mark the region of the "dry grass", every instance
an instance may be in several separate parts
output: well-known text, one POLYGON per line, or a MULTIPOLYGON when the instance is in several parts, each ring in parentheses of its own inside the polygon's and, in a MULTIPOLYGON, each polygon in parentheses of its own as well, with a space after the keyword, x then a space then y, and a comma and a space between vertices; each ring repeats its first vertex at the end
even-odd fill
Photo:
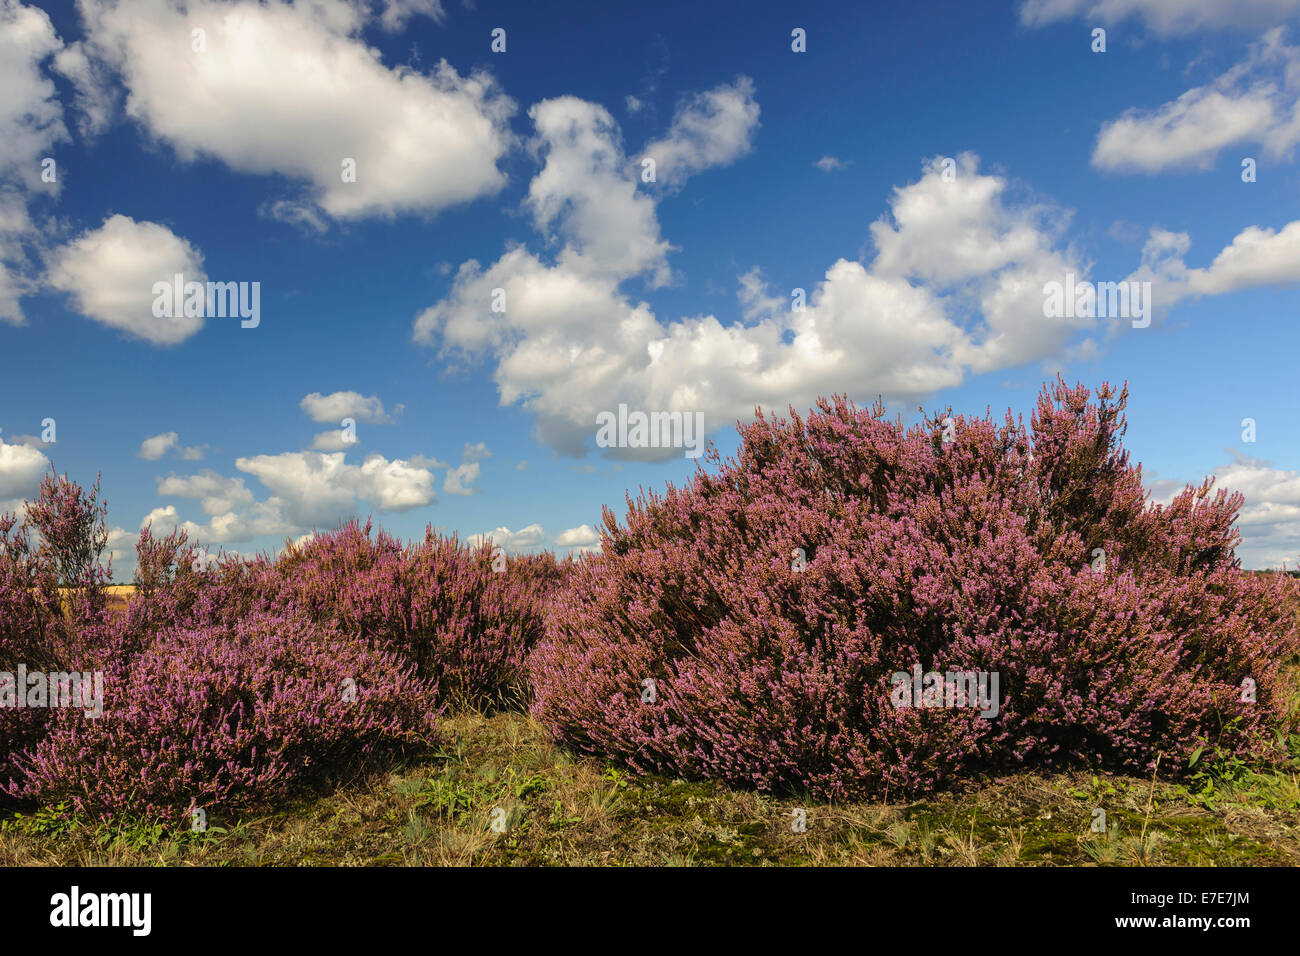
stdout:
MULTIPOLYGON (((108 585, 104 588, 107 598, 108 608, 113 611, 120 612, 125 611, 135 590, 134 585, 108 585)), ((67 604, 67 593, 74 589, 60 587, 61 600, 66 614, 67 604)))
POLYGON ((111 585, 106 588, 110 610, 119 611, 124 611, 135 589, 133 585, 111 585))

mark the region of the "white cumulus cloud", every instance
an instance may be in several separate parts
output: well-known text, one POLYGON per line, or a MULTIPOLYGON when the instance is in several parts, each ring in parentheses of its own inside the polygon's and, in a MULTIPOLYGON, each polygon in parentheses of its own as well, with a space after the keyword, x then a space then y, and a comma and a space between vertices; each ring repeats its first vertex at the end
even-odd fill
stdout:
MULTIPOLYGON (((285 201, 318 209, 339 220, 412 212, 429 213, 499 191, 505 178, 496 165, 513 143, 506 123, 515 107, 485 72, 464 76, 442 59, 426 72, 385 66, 378 51, 361 38, 369 14, 366 6, 335 0, 294 3, 202 0, 85 0, 80 6, 87 29, 86 50, 118 72, 127 91, 125 112, 187 162, 212 157, 241 172, 282 176, 301 185, 301 192, 285 201), (346 161, 355 161, 355 182, 343 177, 346 161), (190 41, 194 30, 203 30, 201 51, 190 41)), ((388 3, 381 22, 396 27, 416 12, 434 16, 439 5, 418 0, 388 3)))
POLYGON ((656 181, 677 187, 687 178, 707 168, 729 164, 750 151, 760 112, 752 80, 742 76, 733 83, 721 85, 711 90, 694 94, 679 105, 665 137, 650 143, 642 151, 642 156, 656 160, 656 181))
POLYGON ((63 47, 44 11, 10 0, 0 1, 0 106, 0 321, 21 325, 26 321, 20 300, 39 286, 24 245, 38 236, 29 216, 28 201, 38 192, 57 193, 61 181, 42 183, 42 161, 53 157, 53 146, 69 137, 55 85, 41 66, 63 47))
POLYGON ((19 511, 21 505, 35 495, 44 476, 50 468, 50 461, 40 450, 23 443, 6 443, 0 436, 0 513, 19 511))
POLYGON ((1286 45, 1280 26, 1266 33, 1245 60, 1208 84, 1192 88, 1174 100, 1152 109, 1134 108, 1101 127, 1092 158, 1093 165, 1102 170, 1153 173, 1177 167, 1208 168, 1226 146, 1256 146, 1270 159, 1289 157, 1300 140, 1300 48, 1286 45))
POLYGON ((486 533, 469 535, 465 540, 472 546, 477 546, 485 541, 490 541, 493 546, 501 547, 508 553, 522 553, 536 550, 546 543, 546 535, 541 525, 535 523, 515 531, 503 526, 486 533))
POLYGON ((106 220, 100 228, 89 231, 51 252, 48 264, 48 281, 53 288, 68 293, 76 310, 86 317, 154 345, 167 346, 178 344, 199 332, 204 318, 184 315, 184 309, 173 309, 175 315, 154 316, 155 282, 172 283, 175 274, 183 274, 185 282, 205 282, 201 255, 190 243, 158 223, 136 221, 119 213, 106 220))
POLYGON ((480 465, 477 461, 463 463, 459 466, 448 470, 444 482, 444 489, 447 493, 465 496, 474 494, 476 490, 472 487, 474 482, 478 479, 480 472, 480 465))
POLYGON ((335 391, 327 395, 317 392, 310 393, 301 400, 300 407, 313 421, 320 423, 337 423, 349 417, 361 423, 380 424, 391 424, 395 419, 385 411, 382 401, 376 396, 365 396, 355 391, 335 391))

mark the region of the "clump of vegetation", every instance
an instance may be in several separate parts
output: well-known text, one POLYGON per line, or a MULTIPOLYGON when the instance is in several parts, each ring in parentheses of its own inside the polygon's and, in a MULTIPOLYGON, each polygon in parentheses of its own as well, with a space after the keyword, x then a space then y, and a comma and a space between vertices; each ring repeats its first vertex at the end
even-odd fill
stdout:
POLYGON ((553 602, 545 639, 533 655, 534 715, 560 742, 637 770, 843 800, 882 793, 919 794, 988 769, 1082 765, 1136 772, 1185 773, 1193 750, 1252 762, 1282 759, 1276 736, 1294 727, 1280 668, 1296 651, 1295 582, 1285 575, 1244 575, 1234 554, 1242 496, 1190 486, 1168 506, 1151 505, 1121 443, 1128 389, 1069 387, 1059 380, 1041 394, 1031 422, 939 415, 910 430, 838 397, 808 415, 743 424, 738 459, 722 462, 715 452, 689 485, 629 500, 625 523, 606 509, 601 552, 575 570, 569 587, 553 602), (999 676, 997 708, 965 707, 941 688, 936 699, 896 699, 893 675, 919 670, 999 676))
POLYGON ((435 717, 449 705, 487 707, 526 699, 524 660, 542 631, 541 607, 570 567, 549 554, 509 560, 485 543, 472 548, 430 532, 409 547, 354 521, 272 558, 208 558, 180 529, 160 538, 145 527, 138 538, 134 593, 124 610, 114 611, 103 597, 110 570, 101 560, 107 537, 97 486, 88 494, 66 478, 50 478, 27 509, 27 521, 0 516, 0 670, 101 673, 103 714, 91 716, 82 708, 0 708, 0 798, 36 806, 62 803, 101 820, 123 815, 175 824, 197 807, 207 812, 270 806, 324 783, 438 744, 435 717))

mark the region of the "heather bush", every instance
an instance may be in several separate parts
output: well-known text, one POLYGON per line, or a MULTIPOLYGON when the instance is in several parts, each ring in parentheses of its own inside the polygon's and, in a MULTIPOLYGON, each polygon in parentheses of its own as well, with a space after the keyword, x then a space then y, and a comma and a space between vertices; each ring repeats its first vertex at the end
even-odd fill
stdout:
POLYGON ((520 701, 526 693, 526 655, 543 635, 542 596, 535 580, 511 574, 508 562, 503 571, 495 569, 491 542, 463 546, 456 538, 426 534, 425 540, 410 547, 407 560, 411 594, 410 631, 400 642, 425 674, 436 675, 453 702, 471 706, 493 706, 520 701))
POLYGON ((547 597, 563 589, 567 584, 569 577, 581 559, 573 556, 567 556, 563 559, 557 559, 553 552, 544 551, 538 553, 511 555, 507 561, 507 569, 513 580, 524 585, 530 592, 547 597))
MULTIPOLYGON (((27 503, 21 522, 14 514, 0 514, 0 673, 15 674, 21 665, 29 671, 59 672, 81 667, 93 654, 91 647, 105 626, 105 587, 112 574, 103 557, 107 542, 106 507, 100 497, 98 479, 89 492, 51 468, 34 500, 27 503)), ((0 706, 0 783, 17 775, 15 762, 19 754, 42 738, 50 722, 48 710, 0 706)), ((26 694, 26 689, 14 686, 10 692, 26 694)))
POLYGON ((738 458, 722 461, 713 448, 691 483, 629 499, 625 523, 605 509, 601 553, 581 561, 548 609, 545 637, 530 658, 534 716, 572 747, 642 770, 711 778, 766 790, 802 788, 829 798, 927 791, 975 770, 1078 763, 1134 771, 1181 772, 1195 746, 1258 761, 1275 755, 1274 734, 1291 728, 1279 667, 1297 650, 1293 582, 1284 575, 1246 575, 1235 557, 1240 496, 1190 486, 1167 507, 1150 504, 1122 443, 1127 390, 1071 388, 1060 381, 1043 389, 1028 430, 1021 420, 938 416, 910 429, 885 420, 882 405, 862 411, 843 398, 821 401, 807 418, 758 418, 742 427, 738 458), (890 677, 914 668, 998 674, 999 711, 986 719, 976 708, 895 706, 890 677))
POLYGON ((195 561, 199 552, 183 530, 175 529, 164 537, 155 537, 150 526, 140 529, 136 545, 136 566, 133 577, 134 589, 122 614, 107 616, 85 643, 98 649, 99 659, 124 665, 149 644, 159 631, 171 627, 193 627, 238 619, 234 614, 226 613, 226 601, 214 589, 217 582, 216 573, 195 561))
POLYGON ((103 717, 91 718, 76 708, 54 712, 50 733, 16 760, 23 777, 6 788, 10 796, 49 805, 64 801, 79 811, 105 818, 122 813, 176 823, 187 819, 192 807, 233 811, 268 804, 435 742, 436 687, 416 677, 406 663, 291 612, 282 614, 255 614, 235 624, 165 630, 128 663, 106 668, 103 717))
POLYGON ((542 604, 567 572, 552 556, 496 560, 490 542, 471 547, 431 533, 409 546, 355 521, 269 556, 203 561, 183 530, 156 538, 149 527, 138 535, 134 593, 122 613, 109 613, 103 598, 103 507, 96 487, 88 494, 66 479, 50 477, 29 512, 36 535, 10 515, 0 519, 0 666, 104 672, 106 713, 91 719, 79 709, 0 709, 0 799, 47 803, 63 801, 95 815, 131 814, 178 820, 193 799, 198 806, 236 809, 270 802, 364 764, 435 741, 431 720, 444 700, 475 707, 502 704, 525 694, 524 659, 542 633, 542 604), (356 700, 341 699, 344 679, 356 682, 356 700))
POLYGON ((561 585, 572 562, 559 562, 550 554, 496 559, 489 541, 472 546, 427 530, 424 539, 406 545, 371 524, 354 520, 300 543, 288 542, 279 557, 228 558, 192 571, 184 562, 195 553, 182 534, 158 541, 143 530, 137 550, 146 587, 136 590, 122 622, 105 638, 127 657, 163 625, 196 627, 235 623, 251 614, 299 610, 310 618, 376 648, 398 653, 415 666, 419 675, 434 682, 447 700, 461 706, 490 707, 518 701, 527 694, 525 658, 542 634, 542 609, 547 597, 561 585))
POLYGON ((43 480, 36 498, 27 505, 23 524, 36 533, 39 543, 32 559, 56 579, 60 586, 70 591, 76 613, 98 613, 103 607, 105 586, 111 579, 111 568, 103 559, 108 540, 107 505, 101 498, 99 477, 88 492, 65 476, 58 476, 51 465, 50 474, 43 480))
POLYGON ((45 574, 35 560, 31 540, 14 514, 0 514, 0 670, 10 669, 20 661, 35 663, 53 663, 53 649, 61 642, 59 596, 55 579, 45 574))
MULTIPOLYGON (((469 546, 427 530, 424 539, 405 547, 385 533, 353 521, 287 551, 273 567, 281 582, 274 601, 301 608, 315 621, 335 623, 342 632, 402 654, 416 665, 419 674, 436 682, 448 700, 465 706, 494 706, 520 698, 525 692, 525 657, 542 634, 542 604, 559 571, 546 572, 544 562, 503 567, 494 561, 491 543, 469 546)), ((240 584, 246 593, 265 580, 265 569, 242 570, 251 581, 240 584)))
POLYGON ((198 550, 190 544, 188 536, 184 530, 175 529, 163 538, 155 538, 150 525, 140 530, 136 546, 137 561, 133 577, 134 593, 145 598, 151 597, 162 589, 182 587, 188 592, 194 590, 183 586, 196 584, 200 579, 201 568, 196 565, 198 550))
MULTIPOLYGON (((33 559, 31 542, 14 514, 0 514, 0 672, 13 673, 21 663, 35 669, 55 663, 54 649, 60 642, 59 630, 61 626, 59 600, 56 583, 41 574, 33 559)), ((0 708, 0 782, 7 780, 15 773, 11 758, 43 735, 47 720, 44 711, 0 708)))

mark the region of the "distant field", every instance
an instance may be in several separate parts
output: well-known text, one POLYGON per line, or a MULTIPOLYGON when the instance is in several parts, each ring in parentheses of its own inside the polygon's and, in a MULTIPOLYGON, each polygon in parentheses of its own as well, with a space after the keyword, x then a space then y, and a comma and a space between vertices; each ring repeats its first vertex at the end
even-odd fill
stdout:
MULTIPOLYGON (((105 587, 108 598, 109 608, 117 610, 124 610, 135 590, 134 585, 110 585, 105 587)), ((60 591, 67 591, 67 588, 60 588, 60 591)))

